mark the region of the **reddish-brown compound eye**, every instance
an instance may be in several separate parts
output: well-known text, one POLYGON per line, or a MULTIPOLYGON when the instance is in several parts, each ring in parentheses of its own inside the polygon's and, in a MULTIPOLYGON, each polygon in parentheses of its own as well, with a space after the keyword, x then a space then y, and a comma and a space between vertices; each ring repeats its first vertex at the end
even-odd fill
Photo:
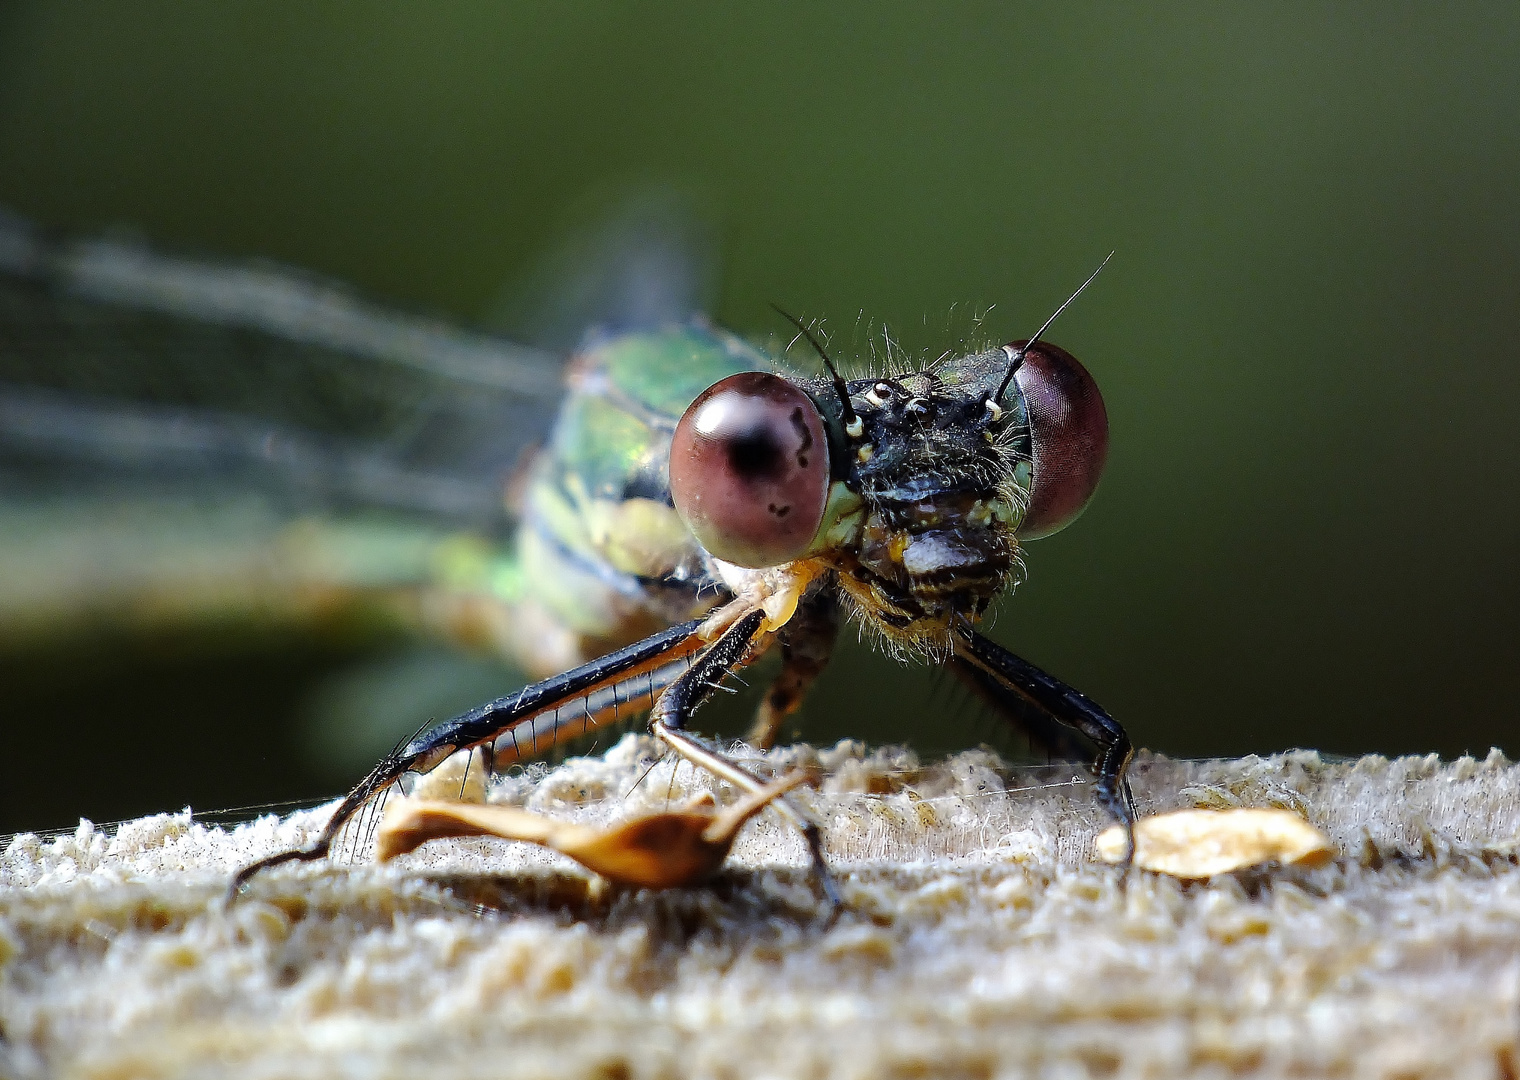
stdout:
POLYGON ((806 551, 822 520, 830 478, 826 436, 817 408, 806 394, 779 376, 760 371, 733 375, 708 388, 689 407, 677 425, 671 446, 670 488, 675 507, 690 531, 708 552, 725 561, 751 568, 771 567, 796 559, 806 551))
MULTIPOLYGON (((1041 341, 1030 348, 1014 377, 1026 401, 1032 438, 1032 485, 1028 509, 1016 533, 1020 539, 1035 539, 1055 533, 1082 513, 1100 481, 1108 451, 1108 424, 1105 406, 1094 379, 1071 354, 1041 341)), ((1022 347, 1024 342, 1014 342, 1012 348, 1022 347)))

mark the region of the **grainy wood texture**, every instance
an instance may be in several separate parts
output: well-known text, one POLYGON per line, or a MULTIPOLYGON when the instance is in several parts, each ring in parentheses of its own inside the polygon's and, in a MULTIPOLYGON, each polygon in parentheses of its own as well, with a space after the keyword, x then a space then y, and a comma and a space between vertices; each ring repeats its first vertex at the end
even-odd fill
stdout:
MULTIPOLYGON (((797 746, 755 760, 757 768, 810 765, 822 784, 798 795, 825 824, 848 909, 831 923, 806 870, 800 841, 768 813, 748 827, 714 887, 657 894, 614 890, 542 849, 491 841, 437 841, 389 866, 319 864, 270 872, 230 912, 221 906, 227 873, 244 861, 314 833, 322 810, 220 830, 171 814, 53 839, 14 838, 0 863, 0 1076, 459 1076, 598 1077, 1167 1076, 1516 1077, 1520 1015, 1520 771, 1503 758, 1327 761, 1312 753, 1200 763, 1141 757, 1134 773, 1142 809, 1246 805, 1296 808, 1333 838, 1342 855, 1322 869, 1255 869, 1192 884, 1092 863, 1091 837, 1104 822, 1068 769, 1014 769, 979 751, 922 767, 909 753, 843 744, 825 752, 797 746)), ((663 807, 708 787, 725 803, 734 796, 685 765, 648 767, 651 744, 631 736, 605 756, 498 780, 490 798, 577 820, 604 821, 663 807)))

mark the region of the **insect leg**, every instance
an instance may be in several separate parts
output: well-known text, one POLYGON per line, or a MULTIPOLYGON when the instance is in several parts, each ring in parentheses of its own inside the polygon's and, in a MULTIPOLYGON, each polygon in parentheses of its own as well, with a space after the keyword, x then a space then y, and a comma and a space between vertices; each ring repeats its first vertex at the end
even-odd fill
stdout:
MULTIPOLYGON (((648 672, 651 695, 666 684, 667 671, 683 668, 683 659, 708 645, 697 633, 703 621, 696 620, 664 630, 628 647, 454 717, 418 735, 385 756, 341 802, 318 837, 307 846, 278 853, 244 867, 233 877, 228 898, 235 897, 244 885, 261 870, 293 861, 312 861, 327 856, 344 825, 393 782, 409 771, 428 772, 455 752, 491 742, 497 764, 504 754, 496 739, 523 726, 530 726, 524 756, 532 755, 543 736, 531 726, 537 718, 585 695, 612 695, 610 703, 596 712, 611 716, 620 684, 638 685, 645 680, 634 678, 648 672)), ((625 707, 637 695, 626 695, 620 701, 625 707)), ((700 663, 685 670, 685 675, 700 668, 700 663)))
MULTIPOLYGON (((973 685, 984 687, 1001 686, 1010 694, 1017 694, 1047 712, 1054 720, 1082 734, 1097 746, 1097 755, 1091 767, 1096 779, 1096 799, 1110 814, 1126 826, 1129 833, 1129 852, 1133 853, 1134 806, 1126 771, 1134 751, 1126 731, 1102 707, 1071 687, 963 624, 955 630, 954 645, 957 659, 977 669, 986 678, 973 685)), ((1017 724, 1020 716, 1008 708, 1009 717, 1017 724)), ((1004 699, 1001 694, 994 700, 1003 705, 1004 699)))
POLYGON ((841 617, 837 595, 833 590, 822 589, 802 601, 793 616, 777 633, 783 666, 763 699, 747 738, 750 744, 761 749, 768 749, 774 744, 784 719, 797 710, 811 686, 827 665, 837 638, 841 617))
POLYGON ((1093 750, 1071 728, 1056 720, 1049 711, 1021 692, 1014 690, 970 661, 958 656, 952 656, 947 665, 952 674, 987 704, 1003 719, 1027 736, 1034 748, 1062 761, 1088 761, 1093 750))
MULTIPOLYGON (((750 795, 765 789, 767 782, 691 737, 685 730, 687 720, 714 691, 728 671, 750 662, 765 614, 758 609, 741 618, 725 631, 701 657, 663 692, 652 710, 649 729, 677 753, 750 795)), ((837 912, 843 906, 824 857, 819 827, 781 797, 773 805, 801 831, 827 899, 837 912)))

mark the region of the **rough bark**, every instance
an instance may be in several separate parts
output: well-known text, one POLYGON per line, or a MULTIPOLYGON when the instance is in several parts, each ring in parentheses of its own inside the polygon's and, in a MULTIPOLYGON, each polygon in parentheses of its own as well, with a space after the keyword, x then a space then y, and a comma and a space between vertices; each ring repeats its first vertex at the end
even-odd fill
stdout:
MULTIPOLYGON (((758 767, 811 766, 822 786, 800 795, 824 825, 848 910, 831 922, 805 866, 801 841, 769 812, 750 825, 712 887, 659 893, 619 891, 539 848, 485 841, 437 841, 389 866, 317 864, 270 872, 230 911, 221 906, 226 877, 238 864, 313 833, 323 810, 221 830, 170 814, 54 838, 16 837, 0 860, 0 1075, 738 1077, 1029 1076, 1517 1076, 1520 1011, 1520 771, 1496 752, 1483 761, 1422 758, 1327 761, 1311 751, 1233 761, 1177 762, 1142 755, 1134 773, 1141 810, 1239 805, 1295 808, 1335 839, 1342 855, 1323 869, 1263 868, 1191 883, 1093 863, 1090 840, 1103 821, 1075 770, 1012 768, 980 751, 922 767, 909 753, 844 744, 824 752, 794 746, 755 760, 758 767)), ((579 820, 603 821, 667 806, 713 784, 688 766, 648 765, 649 742, 631 737, 604 756, 497 780, 490 798, 579 820)))

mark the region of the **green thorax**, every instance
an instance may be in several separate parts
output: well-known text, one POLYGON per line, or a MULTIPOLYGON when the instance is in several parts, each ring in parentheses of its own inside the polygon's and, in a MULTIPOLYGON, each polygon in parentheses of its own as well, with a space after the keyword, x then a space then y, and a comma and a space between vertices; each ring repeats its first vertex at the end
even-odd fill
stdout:
POLYGON ((569 381, 569 393, 561 409, 548 451, 564 481, 574 477, 590 495, 600 498, 654 497, 668 504, 668 447, 674 425, 690 403, 706 388, 731 374, 771 368, 767 357, 740 339, 705 326, 688 325, 655 332, 627 334, 599 342, 576 357, 569 381))
POLYGON ((647 632, 651 625, 691 617, 714 599, 701 551, 675 512, 669 496, 669 446, 674 427, 687 406, 706 388, 731 374, 772 368, 766 355, 734 336, 697 323, 655 331, 609 337, 586 348, 572 362, 566 397, 547 445, 534 463, 523 502, 517 554, 522 569, 520 602, 533 603, 596 649, 647 632))

